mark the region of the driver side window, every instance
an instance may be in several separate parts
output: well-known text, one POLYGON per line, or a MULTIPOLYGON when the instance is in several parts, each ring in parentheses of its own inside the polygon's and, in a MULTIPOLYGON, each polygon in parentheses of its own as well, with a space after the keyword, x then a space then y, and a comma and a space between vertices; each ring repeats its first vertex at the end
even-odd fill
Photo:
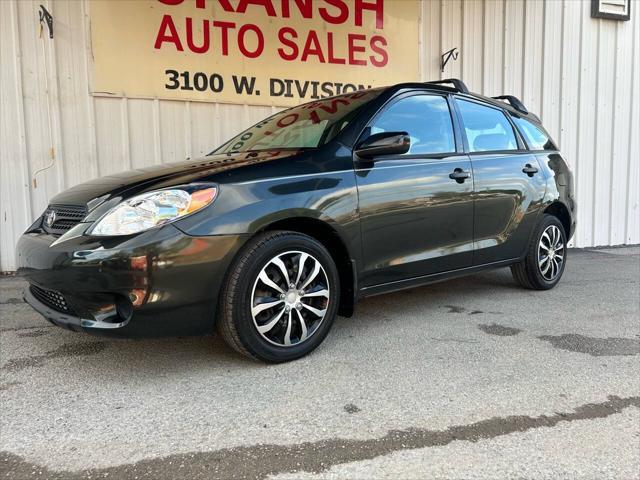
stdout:
POLYGON ((406 155, 417 154, 435 154, 455 152, 455 142, 452 121, 447 101, 443 96, 421 94, 403 98, 388 106, 373 122, 370 127, 370 134, 385 132, 394 132, 407 131, 411 139, 411 146, 406 155))

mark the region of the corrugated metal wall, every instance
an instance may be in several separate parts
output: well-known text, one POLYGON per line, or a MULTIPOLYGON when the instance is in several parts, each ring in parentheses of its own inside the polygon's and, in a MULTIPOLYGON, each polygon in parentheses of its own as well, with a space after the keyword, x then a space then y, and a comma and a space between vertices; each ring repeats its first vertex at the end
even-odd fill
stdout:
MULTIPOLYGON (((590 19, 590 0, 447 0, 423 2, 421 18, 422 79, 462 77, 472 90, 489 95, 508 93, 518 95, 532 111, 539 113, 574 169, 579 207, 578 230, 573 243, 578 246, 611 245, 640 242, 640 148, 639 144, 640 102, 640 39, 636 8, 629 22, 590 19), (461 55, 441 73, 439 67, 440 53, 458 46, 461 55)), ((155 163, 174 161, 203 154, 236 132, 268 115, 274 109, 267 107, 94 97, 89 95, 88 59, 91 54, 86 13, 90 5, 78 0, 0 0, 0 92, 1 96, 0 127, 0 271, 15 270, 14 248, 17 237, 46 206, 48 198, 63 189, 97 176, 155 163), (55 38, 39 37, 38 8, 42 2, 55 17, 55 38)))

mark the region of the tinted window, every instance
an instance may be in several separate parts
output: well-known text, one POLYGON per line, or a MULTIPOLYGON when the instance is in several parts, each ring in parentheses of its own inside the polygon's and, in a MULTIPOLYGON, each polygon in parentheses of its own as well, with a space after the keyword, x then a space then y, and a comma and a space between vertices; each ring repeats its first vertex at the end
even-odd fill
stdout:
POLYGON ((481 151, 514 150, 518 149, 516 138, 512 127, 507 118, 501 110, 462 100, 456 100, 461 113, 468 142, 470 151, 475 152, 481 151))
POLYGON ((524 138, 527 144, 531 150, 556 150, 555 146, 548 136, 539 128, 527 120, 525 119, 512 116, 513 119, 524 138))
POLYGON ((404 131, 408 132, 411 138, 411 146, 408 154, 426 154, 449 153, 455 151, 455 145, 453 129, 449 108, 446 99, 440 96, 424 95, 416 95, 403 98, 392 104, 375 119, 370 127, 370 134, 385 132, 395 132, 404 131))

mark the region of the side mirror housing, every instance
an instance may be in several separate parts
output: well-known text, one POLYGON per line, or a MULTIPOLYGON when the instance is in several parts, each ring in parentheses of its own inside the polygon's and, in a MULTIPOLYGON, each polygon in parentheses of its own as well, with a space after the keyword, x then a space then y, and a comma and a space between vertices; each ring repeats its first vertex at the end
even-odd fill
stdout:
POLYGON ((407 132, 381 132, 370 136, 361 142, 356 146, 355 151, 358 157, 369 160, 377 156, 386 155, 395 155, 407 153, 409 151, 411 142, 407 132))

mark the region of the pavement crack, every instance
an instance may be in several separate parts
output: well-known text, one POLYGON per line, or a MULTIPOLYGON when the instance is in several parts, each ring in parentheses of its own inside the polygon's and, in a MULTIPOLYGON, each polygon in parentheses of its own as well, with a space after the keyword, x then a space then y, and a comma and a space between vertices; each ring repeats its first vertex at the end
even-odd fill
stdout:
POLYGON ((452 426, 444 430, 431 430, 416 428, 389 431, 384 437, 363 440, 338 438, 292 445, 281 445, 265 444, 224 449, 208 452, 195 452, 143 460, 138 462, 111 467, 78 471, 54 471, 26 461, 20 456, 7 452, 0 452, 0 477, 24 478, 37 471, 45 478, 55 480, 68 479, 72 480, 103 477, 125 479, 142 478, 165 479, 183 478, 198 479, 262 479, 270 475, 305 471, 318 473, 340 464, 371 459, 402 450, 443 446, 456 441, 474 442, 545 427, 554 427, 560 423, 604 418, 618 413, 631 406, 640 408, 640 396, 628 397, 609 396, 606 402, 580 405, 572 411, 538 416, 516 416, 496 417, 465 425, 452 426))

